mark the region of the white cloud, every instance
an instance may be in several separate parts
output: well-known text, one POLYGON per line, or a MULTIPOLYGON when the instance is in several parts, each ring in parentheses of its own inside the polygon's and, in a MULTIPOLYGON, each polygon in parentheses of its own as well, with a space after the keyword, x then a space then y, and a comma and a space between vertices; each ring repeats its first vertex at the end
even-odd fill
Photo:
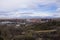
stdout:
MULTIPOLYGON (((60 1, 58 0, 0 0, 0 11, 8 11, 6 12, 11 11, 13 12, 11 12, 5 14, 10 15, 8 17, 12 16, 10 17, 21 17, 19 16, 23 15, 36 16, 53 16, 59 12, 57 11, 60 11, 60 1), (38 8, 38 4, 42 5, 46 5, 46 7, 48 7, 52 4, 56 4, 57 7, 56 12, 55 14, 51 14, 44 12, 42 12, 32 11, 37 9, 34 8, 38 8), (21 9, 25 9, 23 8, 30 9, 30 11, 26 10, 22 11, 24 10, 21 11, 20 8, 21 9), (25 13, 23 12, 28 13, 30 12, 34 14, 19 14, 21 13, 25 13), (14 10, 20 10, 20 11, 13 11, 14 10), (35 14, 35 12, 36 12, 36 13, 35 14)), ((58 13, 60 14, 60 12, 58 13)), ((6 18, 7 16, 5 16, 6 18)), ((3 16, 4 17, 4 14, 3 16)), ((58 16, 58 15, 57 14, 57 16, 58 16)), ((2 16, 1 16, 1 17, 2 17, 2 16)))
POLYGON ((44 5, 52 3, 56 3, 56 0, 0 0, 0 10, 8 10, 6 11, 11 10, 12 10, 20 8, 32 8, 37 7, 37 4, 46 4, 44 5))
POLYGON ((42 17, 51 16, 49 13, 39 12, 37 12, 33 14, 30 14, 30 16, 38 16, 42 17))

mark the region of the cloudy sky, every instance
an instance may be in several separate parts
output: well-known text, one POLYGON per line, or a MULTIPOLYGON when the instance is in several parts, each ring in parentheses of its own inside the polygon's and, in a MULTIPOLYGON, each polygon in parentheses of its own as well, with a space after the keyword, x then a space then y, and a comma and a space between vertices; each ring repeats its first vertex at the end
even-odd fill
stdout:
POLYGON ((60 17, 60 0, 0 0, 0 18, 18 18, 28 16, 36 17, 34 16, 45 17, 49 17, 47 16, 54 17, 60 17))

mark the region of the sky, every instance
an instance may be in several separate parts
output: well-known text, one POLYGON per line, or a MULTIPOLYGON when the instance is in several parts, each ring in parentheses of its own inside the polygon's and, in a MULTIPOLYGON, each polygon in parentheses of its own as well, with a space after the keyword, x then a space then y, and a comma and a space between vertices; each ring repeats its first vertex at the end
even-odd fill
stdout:
POLYGON ((60 17, 60 0, 0 0, 0 18, 15 18, 26 17, 30 16, 28 17, 38 17, 36 16, 41 17, 60 17))

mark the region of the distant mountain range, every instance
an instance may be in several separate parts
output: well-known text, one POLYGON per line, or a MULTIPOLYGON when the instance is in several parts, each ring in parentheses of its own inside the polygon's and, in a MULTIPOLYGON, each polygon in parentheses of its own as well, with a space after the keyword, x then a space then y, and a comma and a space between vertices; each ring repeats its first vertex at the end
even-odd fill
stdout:
POLYGON ((17 18, 20 18, 25 19, 36 18, 49 18, 47 19, 52 18, 58 18, 60 17, 56 17, 48 16, 24 16, 20 17, 17 18))
POLYGON ((22 16, 10 18, 6 17, 8 18, 0 18, 1 19, 27 19, 36 18, 34 19, 41 18, 46 18, 44 19, 48 18, 46 19, 55 18, 60 18, 60 17, 56 17, 48 16, 30 16, 26 15, 28 16, 22 16))

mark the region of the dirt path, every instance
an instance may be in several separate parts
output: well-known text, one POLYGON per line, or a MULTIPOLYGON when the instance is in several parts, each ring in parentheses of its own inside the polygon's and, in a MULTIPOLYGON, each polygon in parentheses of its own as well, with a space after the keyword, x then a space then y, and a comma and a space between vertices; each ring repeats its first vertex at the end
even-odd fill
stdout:
POLYGON ((58 30, 54 29, 52 30, 47 30, 35 31, 36 33, 41 32, 54 32, 58 30))

